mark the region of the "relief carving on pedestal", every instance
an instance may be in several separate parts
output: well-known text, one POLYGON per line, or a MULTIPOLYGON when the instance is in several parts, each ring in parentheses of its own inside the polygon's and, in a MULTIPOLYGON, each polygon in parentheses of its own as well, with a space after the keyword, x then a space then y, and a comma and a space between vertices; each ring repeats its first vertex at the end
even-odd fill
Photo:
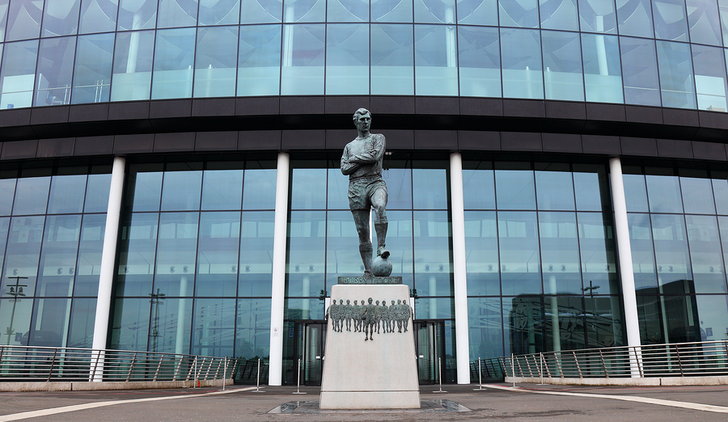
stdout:
POLYGON ((403 300, 391 300, 388 306, 386 300, 378 301, 370 297, 367 301, 361 300, 341 299, 337 300, 333 299, 327 311, 327 317, 331 319, 333 332, 353 331, 365 333, 365 341, 373 340, 373 333, 382 334, 407 332, 409 320, 413 317, 413 308, 403 300))

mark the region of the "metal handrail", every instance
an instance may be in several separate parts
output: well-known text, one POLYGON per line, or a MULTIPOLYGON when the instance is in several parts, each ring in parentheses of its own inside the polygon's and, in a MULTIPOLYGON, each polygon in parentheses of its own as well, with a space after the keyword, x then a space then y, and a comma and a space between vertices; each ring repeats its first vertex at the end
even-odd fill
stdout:
POLYGON ((237 360, 232 358, 124 350, 34 346, 0 345, 0 381, 119 381, 123 382, 138 381, 176 381, 228 379, 233 377, 237 367, 237 360), (204 366, 199 363, 204 362, 204 366))
MULTIPOLYGON (((482 376, 487 377, 497 373, 511 377, 532 378, 536 377, 547 378, 627 378, 710 376, 728 375, 728 340, 658 344, 638 346, 629 346, 544 352, 501 357, 482 360, 482 368, 499 368, 482 376)), ((477 366, 477 361, 473 362, 471 369, 477 366)))

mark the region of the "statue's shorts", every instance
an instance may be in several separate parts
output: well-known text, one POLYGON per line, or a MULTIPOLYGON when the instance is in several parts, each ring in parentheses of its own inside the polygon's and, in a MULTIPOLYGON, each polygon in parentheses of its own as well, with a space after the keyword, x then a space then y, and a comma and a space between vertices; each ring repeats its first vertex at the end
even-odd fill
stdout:
POLYGON ((387 193, 386 184, 380 175, 374 175, 372 176, 365 176, 354 179, 350 179, 348 192, 349 206, 351 210, 367 210, 371 208, 372 204, 371 198, 378 190, 384 190, 385 204, 386 206, 387 193))

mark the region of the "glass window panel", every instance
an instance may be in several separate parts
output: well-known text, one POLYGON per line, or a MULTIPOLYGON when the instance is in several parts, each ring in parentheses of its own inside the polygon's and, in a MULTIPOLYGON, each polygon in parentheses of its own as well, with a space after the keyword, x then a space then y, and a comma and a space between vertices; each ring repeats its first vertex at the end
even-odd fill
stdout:
POLYGON ((541 43, 539 31, 534 30, 512 29, 502 28, 501 33, 501 45, 503 77, 503 96, 511 98, 543 98, 543 86, 541 56, 541 43))
POLYGON ((198 0, 160 0, 157 24, 158 28, 170 27, 193 26, 197 23, 198 0))
POLYGON ((111 91, 111 101, 149 100, 151 86, 152 64, 155 31, 136 31, 134 32, 118 33, 116 37, 116 44, 113 71, 113 81, 111 91))
MULTIPOLYGON (((410 95, 414 94, 413 67, 413 33, 411 25, 371 25, 371 95, 410 95)), ((380 0, 380 3, 394 3, 390 1, 380 0)))
POLYGON ((120 0, 118 22, 118 30, 128 30, 149 29, 154 28, 156 23, 157 11, 157 0, 120 0))
POLYGON ((497 19, 498 15, 497 4, 497 0, 457 0, 457 7, 458 23, 462 24, 481 25, 489 25, 496 26, 498 23, 497 19))
POLYGON ((258 209, 266 209, 271 210, 275 208, 276 176, 276 169, 251 169, 249 168, 245 170, 244 177, 243 200, 243 209, 249 210, 258 209))
POLYGON ((463 172, 464 205, 465 209, 495 209, 495 203, 494 170, 471 170, 465 169, 463 172))
POLYGON ((369 55, 361 53, 369 51, 369 24, 342 24, 340 25, 328 25, 326 67, 326 93, 330 95, 348 94, 353 95, 367 95, 369 91, 369 55))
POLYGON ((179 98, 187 98, 191 96, 192 88, 192 68, 194 55, 195 33, 195 28, 185 28, 183 29, 163 30, 157 31, 153 78, 152 99, 179 98))
POLYGON ((291 197, 291 209, 326 209, 326 169, 320 169, 296 168, 292 170, 291 197))
POLYGON ((3 49, 2 68, 0 72, 0 109, 8 109, 24 107, 30 107, 32 103, 38 45, 38 40, 6 44, 3 49))
POLYGON ((688 108, 695 108, 696 104, 690 48, 688 44, 657 41, 657 47, 663 106, 667 107, 688 108))
MULTIPOLYGON (((388 211, 387 214, 389 223, 387 235, 387 246, 390 251, 398 251, 389 258, 394 268, 392 274, 401 275, 403 278, 403 283, 411 288, 414 288, 414 268, 413 243, 413 217, 411 211, 388 211)), ((437 258, 442 260, 442 257, 437 258)))
POLYGON ((413 196, 415 209, 448 209, 448 204, 447 171, 444 169, 413 169, 413 196))
POLYGON ((5 249, 7 242, 8 232, 10 220, 9 218, 0 218, 0 269, 2 268, 3 260, 4 262, 5 249))
POLYGON ((261 25, 257 26, 241 26, 239 47, 237 96, 278 95, 280 78, 281 40, 281 27, 277 25, 261 25))
POLYGON ((498 212, 498 221, 499 247, 500 253, 502 289, 503 295, 541 294, 540 256, 538 242, 538 232, 535 212, 498 212))
POLYGON ((52 177, 50 192, 50 198, 48 204, 48 214, 63 213, 75 213, 82 212, 84 201, 84 195, 86 188, 87 175, 58 175, 52 177))
POLYGON ((690 256, 695 284, 695 292, 700 293, 726 293, 726 283, 723 259, 721 255, 721 246, 717 221, 715 216, 703 216, 687 215, 686 218, 688 239, 690 248, 690 256))
POLYGON ((43 20, 42 37, 76 34, 78 25, 80 0, 46 0, 43 20))
POLYGON ((459 65, 460 96, 501 97, 501 70, 498 28, 488 28, 460 26, 458 30, 459 65))
POLYGON ((458 88, 457 73, 457 48, 455 26, 415 25, 415 59, 416 95, 457 95, 458 88))
POLYGON ((269 356, 270 338, 270 316, 271 300, 245 299, 238 299, 237 304, 235 347, 235 351, 234 356, 241 359, 246 359, 265 358, 269 356))
POLYGON ((454 316, 454 302, 452 298, 420 298, 415 300, 415 318, 420 319, 452 319, 454 316))
MULTIPOLYGON (((335 209, 349 210, 348 199, 348 177, 343 175, 338 167, 328 169, 328 174, 327 187, 328 191, 327 196, 327 206, 328 210, 335 209)), ((388 204, 387 208, 391 208, 388 204)))
POLYGON ((81 215, 64 215, 62 216, 48 216, 46 220, 36 292, 36 296, 72 296, 73 282, 76 264, 76 259, 81 227, 81 215))
POLYGON ((581 329, 584 325, 583 319, 585 315, 582 298, 577 296, 564 296, 562 297, 546 297, 544 300, 544 341, 546 350, 565 350, 582 349, 586 347, 586 340, 581 329))
POLYGON ((637 303, 641 340, 642 344, 660 344, 665 342, 667 337, 664 331, 665 327, 663 321, 663 315, 660 302, 657 296, 637 296, 637 303))
POLYGON ((655 27, 655 38, 679 41, 688 41, 687 35, 688 29, 685 8, 685 2, 682 0, 653 0, 653 11, 655 27))
POLYGON ((118 268, 116 283, 116 296, 148 296, 152 291, 152 280, 155 264, 155 254, 158 230, 158 214, 138 213, 133 213, 122 222, 120 233, 118 268))
POLYGON ((0 215, 10 215, 13 203, 12 199, 14 196, 16 182, 16 178, 0 178, 0 197, 8 199, 4 201, 0 201, 0 215))
POLYGON ((414 211, 414 251, 415 285, 418 296, 452 296, 453 292, 452 279, 452 273, 449 250, 450 228, 450 221, 446 211, 414 211))
POLYGON ((281 20, 282 6, 282 0, 241 0, 241 23, 259 23, 280 22, 281 20))
POLYGON ((80 16, 80 26, 79 33, 91 33, 113 31, 116 27, 116 20, 118 8, 118 0, 82 0, 80 16))
POLYGON ((506 355, 513 353, 517 354, 526 353, 534 353, 542 349, 543 331, 543 309, 542 298, 538 296, 520 296, 516 297, 506 297, 502 298, 502 306, 504 329, 504 347, 506 355))
POLYGON ((237 24, 239 19, 240 9, 239 0, 200 0, 199 11, 199 25, 216 25, 237 24))
POLYGON ((693 45, 692 50, 692 54, 694 69, 698 108, 704 110, 725 112, 728 108, 726 101, 726 95, 727 89, 726 85, 725 56, 722 48, 693 45))
POLYGON ((42 214, 46 212, 46 208, 51 178, 47 176, 41 177, 24 177, 17 180, 15 198, 13 206, 13 215, 34 214, 42 214))
POLYGON ((107 173, 105 174, 92 174, 88 175, 88 181, 86 189, 86 194, 84 208, 84 212, 107 212, 111 175, 107 173))
POLYGON ((628 174, 626 171, 623 175, 623 181, 625 188, 625 196, 627 208, 628 211, 641 211, 645 212, 648 211, 647 194, 644 175, 640 174, 628 174))
POLYGON ((714 45, 722 45, 721 40, 721 25, 719 19, 719 14, 717 4, 715 0, 686 0, 687 13, 690 30, 690 41, 694 43, 714 45))
POLYGON ((285 299, 284 316, 284 320, 309 320, 324 319, 324 300, 316 299, 285 299))
POLYGON ((0 300, 0 320, 4 321, 3 327, 3 331, 0 337, 4 345, 27 345, 28 333, 31 321, 31 313, 34 299, 8 299, 0 300))
POLYGON ((243 170, 206 170, 204 173, 202 191, 202 210, 234 210, 241 209, 243 174, 243 170))
POLYGON ((467 278, 467 293, 472 296, 487 295, 500 295, 498 247, 496 216, 495 212, 467 211, 465 215, 465 230, 467 278))
POLYGON ((687 286, 686 288, 678 287, 685 283, 693 284, 685 228, 684 216, 652 214, 652 233, 655 245, 655 253, 659 284, 671 292, 675 289, 681 294, 694 293, 694 287, 687 286))
POLYGON ((13 0, 10 4, 7 25, 6 41, 10 41, 23 39, 36 38, 39 36, 44 0, 13 0))
POLYGON ((718 214, 728 214, 728 182, 726 179, 728 175, 724 174, 721 172, 711 172, 712 180, 712 186, 714 194, 714 197, 718 214))
POLYGON ((5 41, 6 30, 6 26, 8 18, 9 0, 0 0, 0 42, 5 41))
MULTIPOLYGON (((387 209, 412 209, 412 170, 404 168, 391 168, 382 172, 383 177, 388 188, 388 202, 387 209)), ((389 161, 390 166, 396 164, 389 161)))
POLYGON ((61 347, 65 346, 69 319, 71 299, 36 299, 31 322, 31 327, 27 337, 29 346, 61 347))
MULTIPOLYGON (((329 211, 327 215, 327 239, 326 244, 327 286, 337 285, 339 276, 359 276, 363 274, 364 270, 358 248, 359 242, 356 229, 351 212, 347 211, 329 211)), ((376 236, 372 239, 376 242, 376 236)))
POLYGON ((584 84, 582 72, 582 64, 580 52, 580 40, 578 34, 574 33, 547 31, 542 31, 545 94, 547 99, 584 101, 584 84))
POLYGON ((324 91, 324 42, 325 38, 324 25, 283 25, 284 36, 282 60, 281 95, 321 95, 324 91))
POLYGON ((608 194, 607 176, 604 166, 599 165, 579 164, 573 164, 573 175, 577 210, 590 211, 600 211, 609 207, 610 201, 608 194))
POLYGON ((188 354, 190 340, 192 312, 192 299, 179 299, 167 298, 162 295, 158 296, 152 295, 151 301, 151 315, 149 335, 149 350, 154 352, 184 354, 188 354))
POLYGON ((580 18, 581 31, 587 32, 616 33, 616 15, 613 0, 579 0, 578 3, 580 18))
POLYGON ((696 298, 698 313, 697 319, 700 324, 700 333, 702 341, 725 340, 728 336, 728 296, 716 296, 698 295, 696 298))
POLYGON ((539 0, 541 27, 547 29, 560 29, 577 31, 579 29, 578 22, 576 0, 539 0))
POLYGON ((200 226, 198 252, 197 251, 198 260, 195 296, 236 296, 237 278, 238 251, 240 231, 240 212, 203 212, 200 218, 200 226))
POLYGON ((718 217, 720 233, 721 242, 723 254, 723 260, 726 266, 727 273, 728 271, 728 217, 718 217))
POLYGON ((274 225, 274 212, 243 212, 242 220, 240 252, 238 296, 263 297, 271 297, 272 262, 274 225))
POLYGON ((330 22, 364 22, 369 21, 369 1, 363 0, 328 0, 327 21, 330 22))
POLYGON ((237 56, 229 53, 236 50, 238 39, 237 27, 216 27, 212 28, 199 28, 197 35, 197 53, 195 59, 194 97, 222 97, 235 95, 236 69, 237 56))
POLYGON ((93 343, 93 335, 95 320, 96 299, 80 298, 74 298, 72 304, 70 316, 67 343, 67 347, 82 348, 91 348, 93 343))
POLYGON ((536 182, 536 189, 538 204, 538 208, 542 210, 574 210, 574 195, 572 175, 569 169, 568 165, 549 164, 537 165, 537 171, 535 172, 536 182))
POLYGON ((68 104, 70 100, 74 56, 76 41, 76 37, 65 37, 61 38, 43 39, 40 44, 36 77, 37 84, 34 105, 39 106, 68 104))
POLYGON ((638 294, 653 293, 656 291, 657 281, 655 270, 655 262, 650 219, 649 214, 628 214, 628 220, 633 266, 636 290, 638 294))
POLYGON ((84 215, 81 230, 74 292, 74 296, 97 296, 98 292, 98 283, 100 271, 101 257, 105 227, 106 214, 98 214, 96 215, 84 215))
POLYGON ((617 13, 619 24, 619 33, 622 35, 628 35, 642 37, 654 37, 652 13, 652 9, 650 0, 617 0, 617 13))
POLYGON ((654 40, 649 40, 638 38, 620 37, 621 47, 621 59, 623 71, 623 76, 625 103, 630 104, 660 106, 660 99, 659 82, 655 44, 654 40))
POLYGON ((501 26, 510 26, 536 28, 539 26, 538 7, 538 0, 499 0, 499 17, 501 26))
POLYGON ((326 216, 324 211, 292 211, 290 215, 288 243, 289 241, 286 296, 291 297, 318 297, 324 288, 325 244, 326 216))
MULTIPOLYGON (((497 169, 495 173, 497 201, 497 205, 499 209, 535 209, 536 204, 533 171, 524 169, 497 169)), ((527 164, 523 167, 527 168, 527 164)))
POLYGON ((577 229, 575 213, 556 213, 540 212, 538 216, 539 224, 540 245, 542 250, 542 265, 545 294, 582 294, 582 289, 580 259, 579 252, 579 243, 577 237, 577 229))
POLYGON ((133 211, 154 211, 159 210, 160 204, 160 198, 163 172, 153 170, 161 170, 161 166, 154 165, 146 167, 142 165, 130 166, 129 176, 129 180, 127 184, 126 205, 133 211))
POLYGON ((728 45, 728 0, 718 0, 718 4, 720 13, 722 32, 723 45, 728 45))
POLYGON ((193 289, 198 231, 199 213, 161 213, 160 217, 154 292, 163 293, 169 296, 191 296, 193 289))
POLYGON ((610 297, 585 297, 585 324, 587 332, 587 343, 586 347, 595 348, 622 346, 626 345, 626 337, 624 329, 624 320, 621 302, 619 296, 612 296, 610 297))
POLYGON ((114 43, 114 33, 78 37, 78 41, 74 73, 74 83, 72 95, 72 104, 104 102, 109 101, 110 85, 114 43))
POLYGON ((455 23, 455 0, 414 0, 414 4, 415 22, 420 23, 455 23))
POLYGON ((680 176, 680 182, 683 201, 686 213, 712 214, 716 213, 713 197, 713 191, 711 185, 711 179, 707 179, 707 174, 703 172, 695 177, 680 176))
POLYGON ((667 175, 652 175, 648 174, 646 177, 647 183, 647 189, 649 197, 650 209, 651 212, 675 212, 680 213, 683 211, 679 181, 678 177, 667 175))
POLYGON ((35 289, 41 243, 45 217, 41 216, 34 217, 16 217, 11 220, 8 236, 2 283, 0 295, 8 295, 12 293, 8 287, 14 284, 16 293, 22 289, 26 296, 32 296, 35 289))
POLYGON ((202 171, 198 170, 191 170, 189 171, 169 171, 165 172, 162 193, 162 210, 197 210, 200 206, 200 193, 201 187, 202 171))
POLYGON ((611 215, 594 213, 578 213, 579 244, 581 260, 583 283, 586 294, 614 294, 620 291, 619 282, 616 270, 615 248, 611 215))
POLYGON ((150 318, 150 302, 149 298, 119 298, 115 300, 111 332, 110 348, 125 350, 147 350, 147 346, 150 318))
POLYGON ((584 58, 584 66, 586 97, 587 101, 615 103, 623 103, 623 98, 620 56, 618 38, 613 36, 582 34, 582 51, 584 58))
POLYGON ((326 20, 325 15, 326 11, 325 6, 325 0, 285 0, 283 17, 285 22, 322 22, 326 20))
MULTIPOLYGON (((372 0, 370 8, 372 22, 412 22, 413 18, 412 1, 404 0, 372 0)), ((376 45, 373 41, 371 45, 376 45)))

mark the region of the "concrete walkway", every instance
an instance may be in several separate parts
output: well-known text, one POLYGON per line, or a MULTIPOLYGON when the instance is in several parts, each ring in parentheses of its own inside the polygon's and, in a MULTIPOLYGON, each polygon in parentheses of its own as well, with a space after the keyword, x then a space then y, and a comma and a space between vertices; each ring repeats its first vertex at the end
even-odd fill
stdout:
POLYGON ((93 422, 101 420, 142 422, 147 421, 367 421, 405 420, 410 421, 433 420, 441 421, 460 420, 553 421, 629 421, 652 422, 695 420, 725 422, 728 418, 728 386, 638 387, 592 387, 546 386, 523 384, 514 389, 508 384, 492 384, 482 391, 474 391, 475 386, 443 386, 447 393, 435 394, 432 386, 421 387, 422 398, 428 400, 445 399, 457 402, 473 411, 457 413, 396 411, 390 412, 328 412, 316 414, 269 414, 270 410, 286 402, 318 400, 318 388, 304 387, 305 395, 293 395, 295 388, 285 387, 266 388, 266 393, 254 393, 250 387, 237 386, 223 391, 211 388, 178 390, 10 393, 0 393, 0 422, 15 420, 93 422))

